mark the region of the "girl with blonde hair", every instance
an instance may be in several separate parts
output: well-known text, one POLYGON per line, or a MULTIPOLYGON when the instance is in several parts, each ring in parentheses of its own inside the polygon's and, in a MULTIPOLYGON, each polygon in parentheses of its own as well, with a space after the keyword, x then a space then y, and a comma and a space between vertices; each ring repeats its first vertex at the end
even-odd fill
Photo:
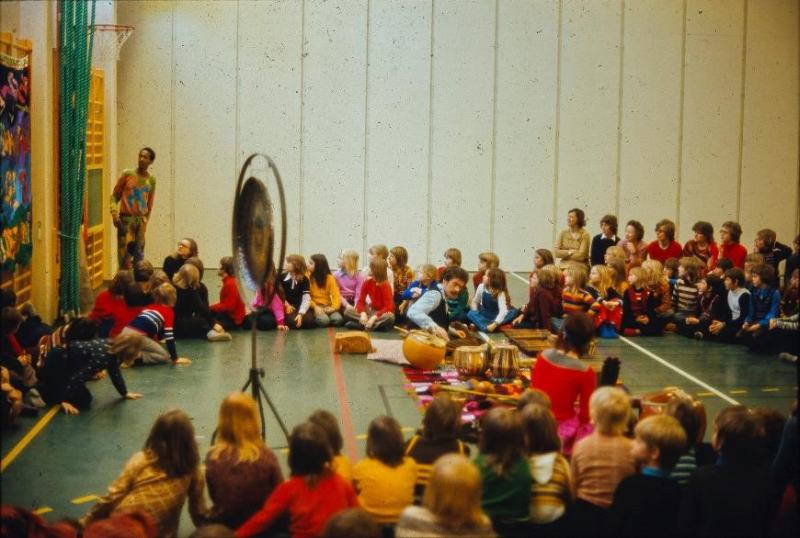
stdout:
POLYGON ((391 288, 387 274, 387 262, 378 257, 370 262, 370 276, 363 284, 355 308, 351 307, 345 310, 344 317, 347 321, 346 326, 351 329, 364 330, 387 330, 393 326, 395 319, 391 288))
POLYGON ((211 500, 214 504, 209 515, 210 521, 225 525, 230 528, 237 528, 258 511, 270 494, 284 479, 275 455, 265 444, 260 435, 260 424, 256 401, 250 396, 241 392, 235 392, 228 395, 221 404, 214 443, 206 455, 206 479, 211 500))
POLYGON ((589 274, 589 283, 587 290, 595 298, 590 310, 593 314, 595 327, 599 336, 603 338, 618 338, 617 333, 620 329, 622 316, 622 298, 614 286, 614 270, 605 265, 593 265, 589 274))
POLYGON ((210 341, 228 341, 232 338, 216 320, 208 305, 203 299, 199 290, 200 283, 199 270, 193 264, 185 263, 176 271, 173 280, 176 291, 176 301, 174 307, 175 316, 174 323, 174 333, 177 338, 206 338, 210 341))
POLYGON ((402 511, 395 533, 396 538, 463 536, 480 537, 495 537, 491 522, 481 507, 482 482, 478 469, 463 455, 451 453, 440 457, 434 464, 429 483, 423 498, 422 506, 408 506, 402 511))
POLYGON ((358 269, 359 254, 353 250, 343 250, 340 254, 338 260, 338 270, 334 272, 334 277, 338 285, 340 291, 342 311, 354 306, 359 296, 364 280, 364 276, 358 269))

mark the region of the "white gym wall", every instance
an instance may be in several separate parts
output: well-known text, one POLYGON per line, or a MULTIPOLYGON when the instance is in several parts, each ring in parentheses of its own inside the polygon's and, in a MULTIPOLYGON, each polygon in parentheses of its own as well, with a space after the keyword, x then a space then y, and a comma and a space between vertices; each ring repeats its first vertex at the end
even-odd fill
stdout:
POLYGON ((749 248, 757 228, 772 227, 787 244, 798 231, 798 1, 790 0, 344 0, 244 1, 117 1, 117 23, 137 27, 122 51, 118 77, 118 166, 134 166, 137 149, 149 144, 158 154, 153 170, 160 180, 145 253, 158 265, 180 237, 194 236, 209 267, 230 252, 230 226, 234 179, 248 153, 268 151, 281 171, 288 193, 290 251, 325 253, 332 260, 342 247, 364 252, 371 243, 407 246, 413 264, 439 260, 446 247, 460 247, 468 268, 474 268, 479 251, 496 250, 506 269, 529 269, 533 247, 550 247, 571 206, 586 208, 592 234, 604 212, 643 221, 650 240, 654 223, 663 216, 676 220, 682 242, 696 220, 739 220, 745 230, 743 240, 749 248))

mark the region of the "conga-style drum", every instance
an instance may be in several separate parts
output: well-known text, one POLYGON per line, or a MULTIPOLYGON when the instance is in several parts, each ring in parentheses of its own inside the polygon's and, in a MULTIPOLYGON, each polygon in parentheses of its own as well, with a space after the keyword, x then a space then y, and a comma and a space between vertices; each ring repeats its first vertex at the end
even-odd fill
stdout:
POLYGON ((476 377, 484 375, 487 365, 487 358, 488 354, 486 345, 478 346, 461 346, 455 349, 453 353, 453 364, 461 377, 476 377))
POLYGON ((439 337, 428 332, 420 330, 415 330, 408 333, 403 342, 402 350, 405 357, 411 365, 417 368, 425 370, 432 370, 438 366, 443 362, 446 351, 446 341, 439 337))
POLYGON ((667 405, 676 400, 682 400, 689 404, 697 415, 700 425, 698 433, 698 438, 694 440, 694 444, 701 442, 704 437, 707 425, 707 419, 706 410, 702 402, 694 399, 688 394, 676 387, 667 387, 662 390, 644 395, 641 399, 640 419, 653 415, 664 413, 667 405))
POLYGON ((519 349, 516 345, 508 344, 497 344, 492 346, 491 355, 488 366, 492 373, 492 378, 504 379, 508 379, 517 377, 519 370, 519 349))

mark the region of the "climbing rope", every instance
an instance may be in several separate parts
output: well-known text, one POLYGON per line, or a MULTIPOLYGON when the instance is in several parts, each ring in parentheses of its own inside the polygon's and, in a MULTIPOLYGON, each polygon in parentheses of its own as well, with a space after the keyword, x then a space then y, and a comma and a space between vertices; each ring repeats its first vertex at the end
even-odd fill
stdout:
POLYGON ((60 53, 60 183, 61 216, 60 223, 61 270, 59 306, 61 314, 68 318, 80 314, 80 298, 79 237, 83 214, 86 165, 86 136, 93 41, 92 27, 95 19, 95 0, 59 0, 61 14, 59 47, 60 53))

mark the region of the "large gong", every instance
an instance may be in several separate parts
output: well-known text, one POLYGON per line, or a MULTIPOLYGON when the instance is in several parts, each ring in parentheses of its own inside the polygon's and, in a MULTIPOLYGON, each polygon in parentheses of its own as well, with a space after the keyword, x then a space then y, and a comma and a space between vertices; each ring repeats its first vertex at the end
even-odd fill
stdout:
MULTIPOLYGON (((281 262, 285 258, 286 226, 285 197, 282 182, 277 168, 271 158, 265 154, 255 153, 246 160, 239 175, 234 202, 233 221, 233 254, 237 279, 243 299, 251 304, 260 287, 268 294, 274 292, 275 286, 266 284, 273 284, 281 262)), ((264 296, 264 304, 269 303, 271 296, 264 296)))

